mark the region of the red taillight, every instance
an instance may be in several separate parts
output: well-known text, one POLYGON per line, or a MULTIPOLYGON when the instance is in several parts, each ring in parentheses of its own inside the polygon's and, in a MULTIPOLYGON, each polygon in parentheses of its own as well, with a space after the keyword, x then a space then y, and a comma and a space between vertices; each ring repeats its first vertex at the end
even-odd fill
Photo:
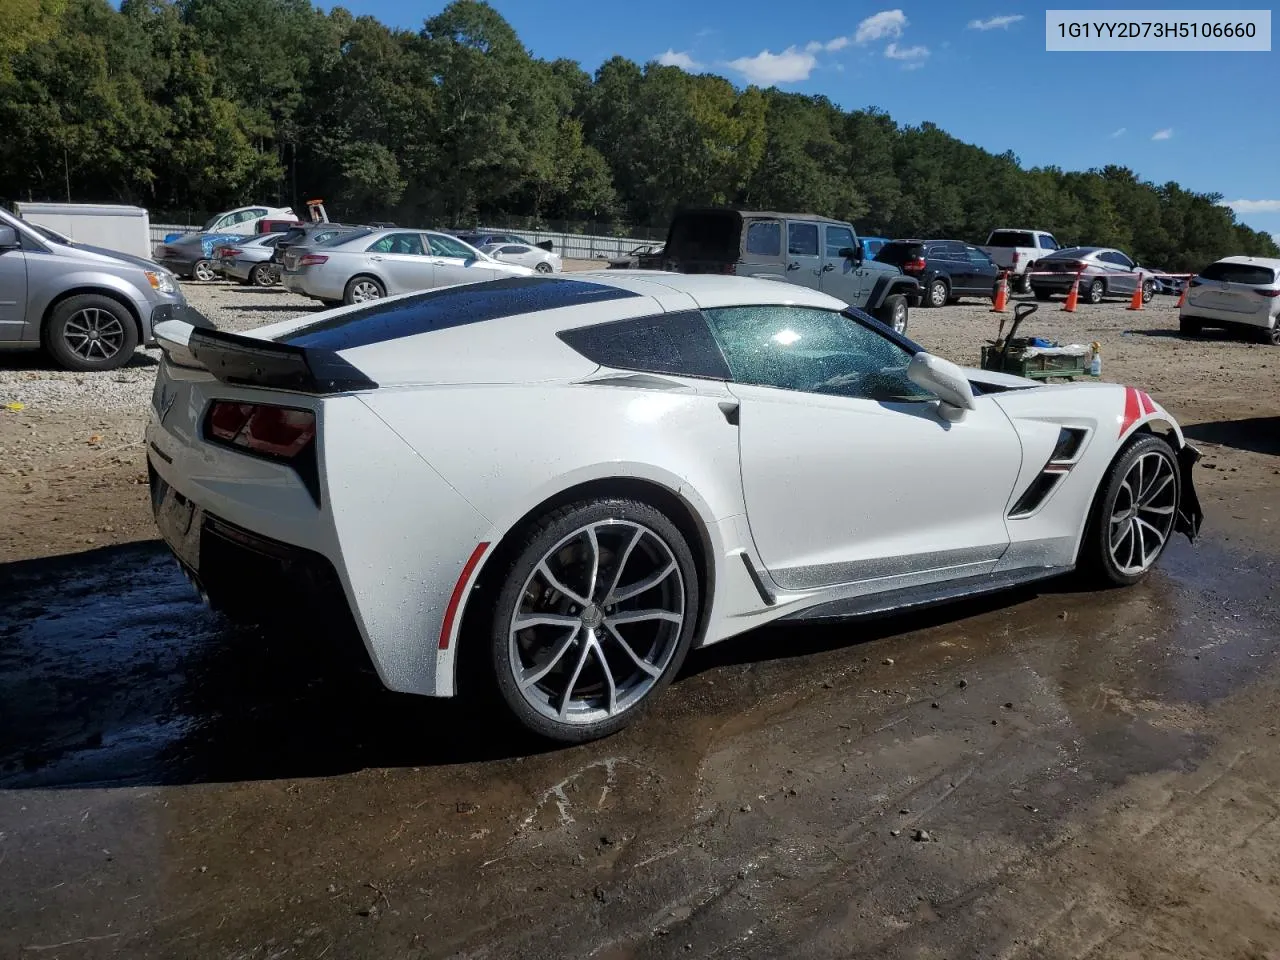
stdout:
POLYGON ((921 258, 917 258, 905 262, 901 268, 904 273, 916 273, 925 271, 927 265, 925 259, 921 258))
POLYGON ((320 265, 326 263, 328 259, 327 255, 307 254, 300 258, 299 263, 300 266, 320 265))
POLYGON ((1265 289, 1255 288, 1255 292, 1264 297, 1273 298, 1280 297, 1280 288, 1276 289, 1265 289))
POLYGON ((219 250, 218 257, 228 257, 237 256, 242 252, 240 248, 228 247, 224 247, 219 250))
POLYGON ((314 414, 309 411, 266 405, 216 401, 211 407, 208 417, 208 433, 213 439, 257 453, 283 459, 292 459, 305 450, 315 437, 316 425, 314 414))
POLYGON ((1019 262, 1021 254, 1015 250, 1012 255, 1012 266, 1016 267, 1019 262))

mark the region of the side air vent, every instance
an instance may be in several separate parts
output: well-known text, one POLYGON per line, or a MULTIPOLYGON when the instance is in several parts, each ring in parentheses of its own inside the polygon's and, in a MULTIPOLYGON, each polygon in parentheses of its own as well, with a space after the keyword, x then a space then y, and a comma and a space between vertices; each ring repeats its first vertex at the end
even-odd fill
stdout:
POLYGON ((1081 451, 1087 434, 1086 430, 1078 428, 1061 428, 1054 450, 1042 470, 1018 499, 1009 514, 1010 519, 1025 517, 1035 512, 1045 502, 1061 480, 1074 466, 1081 451))

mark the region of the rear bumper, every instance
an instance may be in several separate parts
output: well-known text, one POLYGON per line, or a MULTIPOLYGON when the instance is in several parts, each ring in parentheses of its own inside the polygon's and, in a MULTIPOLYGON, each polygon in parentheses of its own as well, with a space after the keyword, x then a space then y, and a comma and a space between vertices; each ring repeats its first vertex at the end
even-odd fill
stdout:
POLYGON ((1180 309, 1180 317, 1200 320, 1206 323, 1255 328, 1270 329, 1277 317, 1268 304, 1267 309, 1251 313, 1200 306, 1190 300, 1180 309))

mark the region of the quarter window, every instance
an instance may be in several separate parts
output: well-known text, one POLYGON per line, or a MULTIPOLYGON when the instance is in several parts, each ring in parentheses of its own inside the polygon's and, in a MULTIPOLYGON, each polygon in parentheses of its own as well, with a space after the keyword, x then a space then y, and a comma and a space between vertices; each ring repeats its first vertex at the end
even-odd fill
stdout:
POLYGON ((810 223, 789 223, 788 228, 788 253, 793 256, 802 256, 815 257, 819 255, 818 238, 818 228, 816 224, 810 223))
POLYGON ((432 255, 436 256, 465 259, 474 259, 477 252, 458 239, 441 234, 429 234, 428 238, 432 255))
POLYGON ((746 249, 747 253, 756 256, 777 258, 781 256, 781 224, 776 221, 756 221, 748 224, 747 230, 746 249))
POLYGON ((923 401, 933 397, 909 380, 906 373, 912 354, 870 327, 840 312, 811 308, 773 305, 706 310, 706 315, 734 380, 743 384, 880 401, 923 401))
POLYGON ((658 316, 624 320, 563 331, 558 335, 567 345, 590 360, 603 366, 632 371, 724 380, 731 378, 724 359, 702 315, 696 311, 681 311, 658 316))

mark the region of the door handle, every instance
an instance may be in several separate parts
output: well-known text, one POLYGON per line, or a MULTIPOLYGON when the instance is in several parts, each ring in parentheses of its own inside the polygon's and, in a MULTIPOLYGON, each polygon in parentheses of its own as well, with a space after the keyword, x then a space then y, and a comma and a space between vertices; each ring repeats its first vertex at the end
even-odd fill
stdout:
POLYGON ((793 261, 786 266, 788 271, 801 269, 799 263, 793 261))
POLYGON ((371 261, 379 262, 383 260, 383 257, 378 255, 374 255, 370 257, 371 261))
POLYGON ((822 272, 827 272, 831 271, 835 269, 835 265, 829 263, 824 265, 822 268, 822 272))

